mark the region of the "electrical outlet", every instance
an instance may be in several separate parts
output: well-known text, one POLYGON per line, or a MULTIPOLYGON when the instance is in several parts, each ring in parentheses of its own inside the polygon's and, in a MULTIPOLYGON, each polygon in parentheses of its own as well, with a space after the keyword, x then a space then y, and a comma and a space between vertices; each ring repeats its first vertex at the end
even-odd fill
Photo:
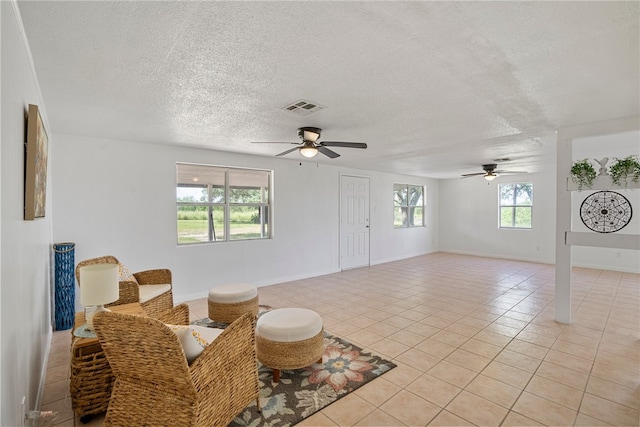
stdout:
POLYGON ((20 410, 21 416, 21 426, 24 427, 26 422, 26 396, 22 396, 21 403, 21 412, 20 410))

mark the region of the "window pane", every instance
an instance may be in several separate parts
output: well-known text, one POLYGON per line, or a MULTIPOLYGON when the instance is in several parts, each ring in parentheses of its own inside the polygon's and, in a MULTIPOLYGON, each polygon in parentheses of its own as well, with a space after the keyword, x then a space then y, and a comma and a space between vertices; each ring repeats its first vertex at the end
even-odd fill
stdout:
POLYGON ((411 206, 422 206, 423 191, 423 187, 419 186, 409 186, 409 196, 408 205, 411 206))
POLYGON ((407 186, 402 184, 394 184, 394 205, 397 206, 407 206, 407 186))
POLYGON ((183 186, 179 185, 177 188, 177 192, 176 196, 178 202, 207 202, 207 187, 200 185, 193 185, 183 186))
POLYGON ((208 222, 208 208, 205 206, 178 206, 177 219, 178 243, 186 243, 205 242, 209 241, 208 222))
POLYGON ((518 184, 500 184, 500 206, 515 205, 532 205, 532 197, 533 187, 531 183, 522 183, 518 184))
POLYGON ((262 200, 263 189, 268 197, 269 179, 270 174, 268 171, 231 169, 229 172, 229 184, 230 188, 229 203, 256 203, 267 202, 269 199, 262 200))
POLYGON ((268 237, 268 219, 261 216, 260 211, 266 211, 265 208, 250 206, 230 206, 230 240, 262 238, 268 237))
POLYGON ((224 168, 215 167, 206 165, 200 165, 177 163, 177 184, 192 184, 211 185, 220 187, 224 187, 225 183, 225 172, 224 168))
POLYGON ((407 225, 407 207, 403 207, 397 206, 395 207, 394 208, 394 227, 406 227, 407 225))
POLYGON ((216 203, 225 203, 225 188, 223 187, 216 186, 212 188, 212 198, 211 202, 216 203))
POLYGON ((500 210, 500 227, 513 227, 514 221, 514 209, 511 207, 502 207, 500 210))
POLYGON ((515 227, 522 228, 531 228, 531 207, 515 207, 515 227))
POLYGON ((214 206, 210 209, 212 209, 213 220, 212 229, 212 233, 213 241, 225 241, 225 211, 224 206, 214 206))
POLYGON ((500 205, 513 205, 514 203, 514 186, 511 184, 501 184, 500 187, 500 205))
POLYGON ((420 205, 420 207, 411 207, 409 213, 409 222, 410 226, 422 226, 424 225, 423 214, 423 209, 420 205))
POLYGON ((230 203, 261 203, 261 198, 262 192, 260 188, 250 188, 230 187, 230 203))
POLYGON ((532 228, 531 214, 532 208, 530 207, 502 207, 500 210, 501 213, 500 226, 506 228, 532 228))
POLYGON ((516 184, 516 204, 521 205, 532 205, 532 184, 528 183, 526 184, 516 184))

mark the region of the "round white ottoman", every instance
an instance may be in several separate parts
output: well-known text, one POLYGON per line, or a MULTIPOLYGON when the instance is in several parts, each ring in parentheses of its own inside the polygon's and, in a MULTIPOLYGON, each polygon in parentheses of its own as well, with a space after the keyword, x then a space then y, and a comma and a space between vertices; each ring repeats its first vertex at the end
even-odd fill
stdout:
POLYGON ((273 310, 263 314, 258 320, 256 326, 256 347, 258 360, 264 365, 273 369, 273 382, 279 382, 280 370, 296 369, 308 366, 321 360, 324 352, 324 331, 321 317, 314 311, 301 308, 283 308, 273 310))
POLYGON ((231 323, 246 313, 252 313, 257 316, 258 312, 258 293, 256 287, 248 284, 237 283, 239 284, 227 284, 216 286, 210 289, 208 296, 208 315, 211 320, 226 323, 231 323))

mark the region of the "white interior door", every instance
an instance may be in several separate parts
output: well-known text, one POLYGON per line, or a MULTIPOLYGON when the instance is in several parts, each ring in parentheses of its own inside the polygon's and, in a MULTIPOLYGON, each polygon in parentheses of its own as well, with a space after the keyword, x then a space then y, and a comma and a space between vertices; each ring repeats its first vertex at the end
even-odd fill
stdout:
POLYGON ((370 265, 369 248, 369 238, 370 234, 369 221, 369 178, 341 175, 340 233, 340 266, 342 270, 370 265))

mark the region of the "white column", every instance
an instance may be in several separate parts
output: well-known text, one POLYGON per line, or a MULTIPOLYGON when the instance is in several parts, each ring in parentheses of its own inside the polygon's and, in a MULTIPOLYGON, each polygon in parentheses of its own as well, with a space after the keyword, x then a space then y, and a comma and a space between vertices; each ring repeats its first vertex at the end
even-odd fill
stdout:
POLYGON ((557 177, 556 200, 556 254, 555 277, 555 320, 567 324, 571 323, 571 286, 572 252, 571 246, 565 244, 565 233, 571 231, 572 217, 571 213, 572 201, 572 192, 567 191, 567 180, 572 163, 572 136, 559 129, 557 136, 557 177))

